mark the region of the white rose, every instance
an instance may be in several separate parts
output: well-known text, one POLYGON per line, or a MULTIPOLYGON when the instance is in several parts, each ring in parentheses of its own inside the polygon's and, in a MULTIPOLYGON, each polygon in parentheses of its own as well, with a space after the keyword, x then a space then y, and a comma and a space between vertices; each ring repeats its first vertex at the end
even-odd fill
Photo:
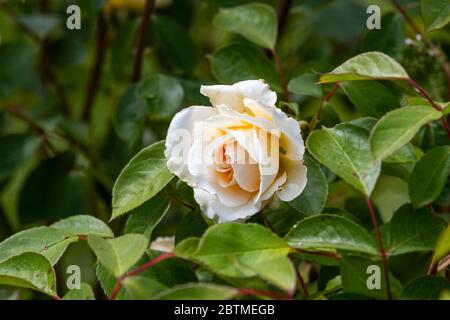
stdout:
POLYGON ((182 180, 193 188, 195 199, 204 213, 210 218, 220 222, 243 220, 255 214, 272 200, 291 201, 301 194, 307 182, 306 174, 307 170, 303 164, 304 146, 298 122, 285 114, 275 106, 277 96, 264 81, 249 80, 230 85, 201 86, 201 93, 209 98, 213 107, 193 106, 185 109, 176 114, 171 123, 167 134, 165 155, 169 169, 182 180))

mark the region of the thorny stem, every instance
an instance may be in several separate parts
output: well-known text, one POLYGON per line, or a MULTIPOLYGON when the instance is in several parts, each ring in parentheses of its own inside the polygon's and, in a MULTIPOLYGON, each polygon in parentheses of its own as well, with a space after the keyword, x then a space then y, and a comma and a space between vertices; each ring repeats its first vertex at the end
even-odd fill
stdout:
POLYGON ((384 249, 380 231, 378 225, 375 213, 370 197, 367 197, 366 199, 369 210, 376 235, 379 246, 380 255, 382 260, 385 280, 388 298, 390 300, 392 300, 392 295, 390 285, 388 267, 387 259, 387 255, 384 249))
POLYGON ((142 15, 142 19, 137 38, 136 50, 133 69, 132 80, 133 83, 138 82, 140 78, 141 74, 142 64, 144 51, 145 39, 145 32, 147 28, 148 23, 154 7, 155 0, 146 0, 144 10, 142 15))
POLYGON ((290 94, 288 89, 288 85, 287 81, 282 64, 279 56, 276 50, 274 49, 269 50, 272 54, 276 67, 280 77, 281 82, 285 101, 289 102, 290 98, 290 94))

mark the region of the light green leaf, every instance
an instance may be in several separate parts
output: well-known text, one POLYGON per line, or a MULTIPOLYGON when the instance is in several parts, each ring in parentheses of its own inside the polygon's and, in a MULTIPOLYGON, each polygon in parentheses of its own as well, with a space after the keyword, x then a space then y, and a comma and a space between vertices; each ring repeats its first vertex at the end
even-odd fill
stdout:
MULTIPOLYGON (((242 224, 231 223, 227 224, 218 224, 208 229, 200 241, 197 249, 191 257, 197 262, 205 265, 216 273, 223 276, 241 278, 247 278, 258 276, 278 287, 289 292, 294 289, 296 282, 295 273, 292 265, 287 256, 290 250, 290 248, 285 241, 267 229, 258 224, 242 224)), ((183 249, 185 254, 189 250, 183 249)))
POLYGON ((379 120, 372 130, 370 138, 370 145, 372 153, 374 159, 381 160, 387 157, 410 141, 422 126, 431 121, 439 119, 442 115, 442 113, 427 105, 416 105, 414 106, 409 106, 394 110, 388 113, 379 120))
POLYGON ((137 233, 144 234, 149 240, 153 230, 158 224, 162 219, 167 212, 170 206, 171 198, 169 194, 161 192, 157 195, 143 204, 132 212, 126 223, 125 228, 125 233, 137 233))
POLYGON ((396 211, 390 223, 388 242, 385 244, 388 254, 392 256, 411 252, 426 251, 432 251, 435 247, 439 236, 445 225, 443 221, 424 209, 414 211, 410 205, 405 205, 396 211))
POLYGON ((0 284, 33 289, 44 293, 53 296, 56 294, 56 277, 53 268, 47 259, 43 256, 39 254, 31 252, 26 252, 12 257, 0 263, 0 284))
POLYGON ((88 237, 88 244, 94 252, 102 265, 112 273, 116 277, 122 275, 142 257, 148 244, 148 239, 139 234, 127 234, 114 239, 105 239, 93 235, 88 237))
POLYGON ((86 283, 81 283, 80 288, 81 289, 73 289, 64 295, 63 300, 95 300, 95 296, 93 291, 90 285, 86 283))
MULTIPOLYGON (((117 281, 116 277, 111 274, 99 261, 97 261, 96 268, 96 276, 103 291, 108 297, 110 297, 115 286, 117 281)), ((119 292, 116 297, 116 300, 127 300, 128 298, 128 292, 122 286, 122 288, 119 292)))
POLYGON ((231 287, 220 285, 211 284, 203 283, 194 283, 188 284, 180 285, 162 292, 154 297, 154 299, 163 300, 226 300, 231 299, 239 293, 237 289, 231 287))
POLYGON ((112 203, 113 210, 111 220, 136 208, 151 198, 167 185, 173 177, 172 173, 167 169, 166 160, 164 156, 164 141, 161 141, 143 149, 134 157, 130 161, 121 172, 114 185, 112 203))
POLYGON ((51 227, 61 230, 66 236, 87 235, 96 235, 102 237, 114 237, 112 230, 102 221, 92 216, 86 215, 77 215, 59 221, 51 225, 51 227))
POLYGON ((442 258, 447 254, 450 253, 450 224, 446 229, 440 236, 437 243, 435 250, 435 256, 436 260, 440 260, 442 258))
POLYGON ((234 32, 239 34, 258 45, 267 48, 274 49, 277 38, 277 18, 274 8, 268 5, 260 3, 252 3, 230 8, 221 8, 214 18, 214 24, 218 27, 228 31, 234 32))
POLYGON ((383 162, 388 163, 392 163, 396 164, 401 163, 414 163, 418 161, 419 157, 423 155, 423 152, 419 149, 415 147, 411 144, 407 144, 397 150, 389 156, 384 159, 383 158, 383 162))
POLYGON ((131 299, 136 300, 149 300, 153 299, 155 295, 159 294, 168 288, 154 279, 148 277, 140 276, 133 276, 131 277, 127 277, 123 282, 124 287, 127 291, 131 299))
POLYGON ((367 129, 359 126, 358 122, 351 122, 337 125, 333 128, 324 128, 320 130, 313 131, 308 138, 306 143, 309 151, 317 160, 329 168, 353 187, 366 195, 370 195, 373 190, 381 169, 381 163, 378 161, 373 161, 371 156, 368 139, 369 139, 369 133, 367 129))
POLYGON ((401 296, 401 299, 410 300, 435 300, 439 299, 441 293, 446 290, 450 290, 450 282, 442 277, 425 276, 416 279, 411 282, 407 284, 401 296))
POLYGON ((192 237, 190 237, 183 240, 177 244, 174 250, 174 252, 177 256, 189 259, 190 258, 194 255, 198 247, 200 240, 200 238, 192 237))
POLYGON ((442 28, 447 25, 450 21, 450 4, 448 0, 420 0, 420 7, 425 26, 427 29, 427 31, 431 31, 436 30, 442 28))
POLYGON ((367 52, 356 56, 348 60, 335 69, 330 73, 322 75, 320 79, 320 83, 328 83, 341 81, 360 80, 382 79, 391 80, 404 80, 410 78, 402 66, 389 56, 381 52, 367 52))
POLYGON ((210 57, 212 66, 212 72, 216 79, 223 83, 232 84, 243 80, 258 79, 263 79, 276 89, 280 89, 281 87, 279 76, 272 61, 271 61, 255 46, 240 44, 233 44, 217 51, 210 57))
POLYGON ((410 177, 409 184, 409 192, 411 200, 415 207, 421 207, 431 203, 440 195, 444 188, 448 177, 450 174, 450 146, 441 146, 433 149, 426 153, 416 164, 410 177))
POLYGON ((16 233, 2 242, 0 244, 0 262, 25 252, 34 252, 42 255, 48 259, 53 266, 56 263, 69 245, 70 244, 78 240, 78 237, 69 237, 62 231, 52 227, 38 227, 16 233))
POLYGON ((288 204, 305 215, 313 215, 321 212, 327 199, 328 193, 328 182, 319 165, 309 156, 305 154, 304 161, 305 165, 307 168, 307 184, 301 195, 288 204))
POLYGON ((313 217, 309 217, 302 220, 292 228, 286 237, 288 244, 296 248, 305 249, 334 250, 332 249, 365 253, 373 255, 377 255, 378 251, 374 240, 366 230, 362 227, 349 219, 336 215, 322 214, 313 217))

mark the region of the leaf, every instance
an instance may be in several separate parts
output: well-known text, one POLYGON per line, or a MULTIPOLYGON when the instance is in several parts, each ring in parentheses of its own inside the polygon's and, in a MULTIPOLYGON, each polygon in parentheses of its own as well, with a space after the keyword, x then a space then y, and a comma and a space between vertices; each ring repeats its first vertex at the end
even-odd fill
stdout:
POLYGON ((184 216, 177 229, 175 234, 175 238, 177 243, 187 238, 192 237, 201 237, 204 233, 208 227, 208 226, 204 219, 200 210, 196 210, 190 212, 184 216))
POLYGON ((208 229, 200 241, 197 249, 192 256, 193 260, 208 267, 216 273, 222 276, 240 278, 247 278, 258 276, 272 284, 286 291, 292 291, 296 284, 294 268, 287 256, 290 249, 284 240, 280 238, 267 229, 257 224, 242 224, 231 223, 215 225, 208 229))
POLYGON ((277 16, 272 6, 260 3, 252 3, 225 9, 223 7, 215 16, 213 21, 214 25, 225 30, 237 33, 258 45, 270 49, 274 49, 277 38, 277 16))
POLYGON ((42 255, 49 260, 51 265, 55 265, 66 249, 70 244, 78 240, 78 237, 69 237, 62 231, 52 227, 43 227, 34 228, 19 232, 13 235, 0 243, 0 262, 21 254, 27 252, 33 252, 42 255))
POLYGON ((122 140, 132 145, 139 139, 142 133, 146 118, 149 114, 149 110, 144 99, 138 95, 138 85, 132 85, 123 93, 118 102, 114 117, 114 127, 117 134, 122 140))
POLYGON ((127 277, 123 282, 124 287, 127 291, 131 299, 136 300, 150 300, 155 298, 153 297, 162 292, 168 288, 155 280, 147 277, 139 276, 134 276, 132 277, 127 277))
POLYGON ((48 36, 54 30, 58 27, 60 21, 59 17, 55 15, 43 14, 28 14, 24 15, 18 15, 18 21, 22 24, 28 29, 32 31, 36 36, 42 39, 48 36))
POLYGON ((95 296, 93 291, 90 285, 86 283, 81 283, 80 288, 81 289, 73 289, 64 295, 63 300, 95 300, 95 296))
POLYGON ((315 97, 322 97, 322 90, 321 85, 317 84, 318 76, 314 74, 310 73, 305 73, 297 76, 291 79, 288 84, 288 90, 293 93, 303 95, 315 97))
POLYGON ((193 283, 191 284, 180 285, 170 289, 164 291, 154 297, 155 299, 162 300, 226 300, 231 299, 239 293, 237 289, 231 287, 220 285, 211 284, 203 283, 193 283))
POLYGON ((370 195, 373 190, 381 169, 381 163, 378 161, 372 161, 368 140, 369 136, 368 130, 358 126, 356 122, 351 122, 337 125, 333 128, 324 128, 320 130, 313 131, 308 138, 306 144, 309 151, 317 160, 329 168, 353 187, 366 195, 370 195))
POLYGON ((44 256, 31 252, 26 252, 19 255, 14 256, 0 263, 0 284, 33 289, 44 293, 53 296, 56 294, 56 277, 53 269, 50 263, 44 256))
POLYGON ((111 220, 136 208, 153 197, 163 188, 168 184, 173 177, 172 173, 167 169, 166 160, 164 156, 164 141, 161 141, 143 149, 134 157, 129 162, 122 171, 116 181, 113 189, 112 206, 113 210, 111 220))
POLYGON ((424 22, 427 31, 431 31, 436 30, 442 28, 450 22, 450 3, 446 0, 420 0, 420 6, 421 12, 424 22))
POLYGON ((59 221, 51 225, 51 227, 61 230, 66 236, 86 235, 94 235, 102 237, 114 237, 112 230, 102 221, 92 216, 86 215, 77 215, 59 221))
POLYGON ((405 205, 396 211, 390 223, 388 243, 386 245, 388 254, 392 256, 411 252, 426 251, 433 251, 437 242, 439 235, 444 228, 444 222, 430 213, 425 209, 418 210, 414 211, 412 207, 408 205, 405 205))
MULTIPOLYGON (((386 300, 387 298, 386 282, 382 263, 378 261, 374 261, 354 256, 345 256, 341 261, 341 274, 344 293, 349 293, 360 294, 367 297, 386 300), (369 277, 380 276, 380 289, 373 288, 371 291, 368 287, 369 277), (369 267, 375 268, 374 269, 380 272, 375 275, 374 271, 369 269, 369 267)), ((400 297, 402 290, 402 285, 389 271, 389 279, 391 291, 394 298, 400 297)))
POLYGON ((384 85, 377 81, 346 81, 339 84, 340 86, 351 101, 361 113, 364 116, 369 116, 378 118, 383 116, 386 113, 401 106, 396 96, 384 85))
POLYGON ((446 229, 439 237, 435 250, 435 254, 436 260, 440 260, 442 258, 448 253, 450 252, 450 224, 446 229))
POLYGON ((156 120, 166 119, 175 115, 181 108, 184 95, 184 90, 183 88, 176 78, 161 74, 156 77, 149 78, 141 82, 137 90, 140 97, 146 99, 149 110, 149 115, 151 119, 156 120))
POLYGON ((171 202, 171 198, 169 194, 162 192, 154 197, 143 204, 133 211, 127 221, 125 228, 125 233, 137 233, 144 234, 149 240, 151 237, 152 231, 158 224, 162 219, 167 212, 170 206, 171 202))
POLYGON ((341 81, 381 79, 390 80, 404 80, 410 78, 402 66, 389 56, 381 52, 372 51, 360 54, 346 61, 330 73, 322 75, 320 79, 320 83, 328 83, 341 81))
POLYGON ((328 182, 319 165, 309 156, 305 154, 304 163, 307 168, 307 184, 301 195, 292 201, 289 202, 290 205, 301 213, 307 215, 314 215, 320 213, 324 207, 328 194, 328 182))
POLYGON ((114 239, 105 239, 94 235, 88 236, 88 244, 94 252, 101 264, 115 276, 117 277, 122 275, 139 260, 144 253, 149 241, 143 235, 137 234, 127 234, 114 239))
POLYGON ((411 200, 415 207, 422 207, 435 201, 444 189, 447 179, 450 174, 450 146, 441 146, 433 149, 426 153, 416 164, 411 175, 409 182, 409 192, 411 200))
POLYGON ((389 112, 379 120, 372 130, 370 138, 370 145, 373 158, 377 160, 381 160, 387 157, 410 141, 412 139, 422 126, 431 121, 439 119, 443 114, 430 106, 422 105, 416 105, 400 108, 389 112))
POLYGON ((441 277, 425 276, 418 278, 407 284, 401 296, 401 299, 410 300, 435 300, 439 299, 441 293, 446 290, 450 290, 450 282, 445 279, 441 277))
POLYGON ((274 65, 257 47, 248 45, 238 44, 233 44, 217 51, 210 57, 212 68, 212 72, 216 79, 222 83, 231 84, 244 80, 257 79, 263 79, 276 89, 281 89, 280 79, 274 65))
POLYGON ((354 222, 341 216, 326 214, 322 214, 313 217, 309 217, 302 220, 292 228, 290 232, 286 235, 286 240, 288 244, 296 248, 305 249, 310 249, 329 250, 333 249, 365 253, 373 255, 377 255, 378 251, 374 240, 366 230, 354 222))
MULTIPOLYGON (((101 287, 102 288, 104 293, 109 297, 110 297, 115 286, 117 281, 116 277, 111 274, 99 261, 97 261, 96 268, 96 275, 101 287)), ((128 292, 124 289, 126 288, 122 288, 119 292, 116 297, 116 300, 124 300, 128 299, 128 292)))

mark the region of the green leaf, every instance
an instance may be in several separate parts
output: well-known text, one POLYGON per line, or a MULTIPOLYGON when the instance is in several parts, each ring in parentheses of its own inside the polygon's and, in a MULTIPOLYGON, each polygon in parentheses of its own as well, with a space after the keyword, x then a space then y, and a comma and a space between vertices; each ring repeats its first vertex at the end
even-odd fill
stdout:
POLYGON ((401 106, 397 97, 384 85, 377 81, 346 81, 339 84, 340 86, 351 101, 361 113, 364 116, 369 116, 379 118, 388 112, 401 106))
POLYGON ((436 260, 440 260, 442 258, 448 253, 450 253, 450 224, 446 229, 440 236, 437 243, 435 250, 435 254, 436 260))
POLYGON ((145 100, 138 95, 138 85, 132 85, 123 93, 118 102, 114 117, 114 127, 117 134, 122 140, 132 145, 139 139, 142 133, 146 118, 149 114, 149 110, 145 100))
POLYGON ((301 95, 316 97, 322 97, 322 90, 321 85, 317 84, 318 80, 318 76, 314 74, 310 73, 305 73, 297 76, 291 79, 288 84, 288 90, 293 93, 301 95))
POLYGON ((190 212, 184 216, 182 221, 179 224, 175 234, 175 238, 177 243, 187 238, 192 237, 201 237, 208 227, 208 226, 204 219, 200 210, 196 210, 190 212))
MULTIPOLYGON (((382 263, 378 261, 374 261, 354 256, 345 256, 341 261, 341 274, 344 293, 349 293, 360 294, 367 297, 386 300, 387 298, 386 282, 382 263), (369 290, 368 283, 372 283, 369 278, 370 276, 380 279, 380 289, 373 288, 375 289, 369 290), (368 267, 376 268, 377 275, 368 267)), ((402 285, 389 271, 389 279, 391 291, 394 298, 399 297, 402 291, 402 285)))
POLYGON ((127 234, 114 239, 104 239, 98 236, 93 235, 88 237, 88 244, 94 252, 102 265, 112 273, 116 277, 122 275, 142 257, 148 244, 148 239, 139 234, 127 234))
POLYGON ((260 3, 253 3, 225 9, 221 8, 214 18, 214 25, 228 31, 234 32, 239 34, 258 45, 265 48, 274 49, 277 38, 277 18, 274 8, 268 5, 260 3))
POLYGON ((192 256, 193 260, 201 264, 205 265, 216 273, 222 276, 240 278, 247 278, 258 276, 278 287, 289 292, 294 289, 296 282, 295 273, 292 265, 287 256, 290 250, 290 248, 285 241, 267 229, 258 224, 242 224, 230 223, 228 224, 218 224, 208 229, 200 241, 197 249, 192 256))
POLYGON ((328 182, 319 165, 309 156, 305 154, 304 163, 307 168, 307 184, 301 195, 288 204, 301 213, 307 215, 314 215, 320 213, 324 207, 328 194, 328 182))
POLYGON ((226 300, 231 299, 239 293, 237 289, 231 287, 220 285, 211 284, 203 283, 193 283, 191 284, 180 285, 170 289, 164 291, 154 297, 154 299, 163 300, 226 300))
POLYGON ((420 7, 425 26, 427 29, 427 31, 431 31, 436 30, 442 28, 450 22, 450 3, 446 0, 420 0, 420 7))
POLYGON ((136 208, 153 197, 163 188, 168 184, 173 177, 172 173, 167 169, 166 160, 164 156, 164 150, 165 146, 164 141, 161 141, 143 149, 134 157, 129 162, 122 171, 116 181, 113 189, 112 204, 113 210, 111 220, 136 208))
POLYGON ((150 118, 156 120, 166 119, 171 117, 182 108, 182 103, 184 95, 184 89, 176 78, 161 74, 156 77, 149 78, 141 82, 137 90, 139 96, 147 100, 150 118))
POLYGON ((31 252, 26 252, 19 255, 14 256, 0 263, 0 284, 33 289, 44 293, 53 296, 56 294, 56 278, 55 273, 50 263, 44 256, 31 252))
POLYGON ((154 299, 154 296, 158 294, 167 289, 166 286, 153 279, 147 277, 141 276, 135 276, 131 277, 127 277, 123 282, 124 287, 127 291, 131 299, 136 300, 149 300, 154 299))
POLYGON ((102 237, 114 237, 112 230, 102 221, 92 216, 86 215, 77 215, 59 221, 51 225, 51 227, 61 230, 66 236, 86 235, 94 235, 102 237))
POLYGON ((51 265, 56 264, 59 259, 70 244, 78 240, 78 237, 69 237, 61 230, 51 227, 43 227, 34 228, 19 232, 13 235, 0 243, 0 262, 8 259, 14 256, 19 255, 25 252, 33 252, 42 255, 50 261, 51 265))
POLYGON ((341 216, 326 214, 322 214, 313 217, 309 217, 302 220, 292 228, 286 237, 288 244, 296 248, 307 249, 332 250, 332 249, 357 252, 365 253, 373 255, 377 255, 378 251, 374 240, 364 228, 352 221, 341 216))
POLYGON ((372 161, 368 140, 370 136, 368 130, 358 126, 357 122, 351 122, 338 125, 331 129, 325 128, 312 132, 308 138, 306 143, 309 151, 317 160, 329 168, 353 187, 366 195, 370 195, 373 190, 381 169, 381 163, 378 161, 372 161))
POLYGON ((280 89, 281 87, 279 76, 272 61, 269 60, 257 47, 248 45, 238 44, 233 44, 217 51, 210 57, 212 66, 212 72, 218 81, 228 84, 232 84, 243 80, 256 79, 263 79, 276 89, 280 89))
POLYGON ((372 153, 374 159, 381 160, 387 157, 410 141, 412 139, 422 126, 431 121, 439 119, 442 115, 442 113, 427 105, 417 105, 413 106, 409 106, 394 110, 388 113, 380 119, 372 130, 370 138, 370 145, 372 153))
POLYGON ((405 205, 396 211, 390 223, 388 241, 386 244, 388 254, 392 256, 411 252, 426 251, 433 251, 437 242, 439 236, 445 225, 443 221, 424 209, 414 211, 412 207, 408 205, 405 205))
POLYGON ((442 277, 425 276, 416 279, 411 282, 407 284, 401 296, 401 299, 410 300, 435 300, 439 299, 441 293, 446 290, 450 290, 450 282, 442 277))
POLYGON ((411 200, 415 207, 420 207, 425 206, 433 202, 440 195, 444 188, 448 177, 450 174, 450 146, 441 146, 433 149, 426 153, 416 164, 411 175, 409 182, 409 192, 411 200))
POLYGON ((144 234, 149 240, 151 237, 152 231, 158 224, 162 219, 167 212, 170 206, 171 198, 169 194, 162 192, 157 195, 140 206, 132 212, 126 223, 125 228, 125 233, 137 233, 144 234))
MULTIPOLYGON (((115 286, 117 281, 116 277, 111 274, 99 261, 97 261, 96 268, 96 276, 104 293, 109 297, 110 297, 115 286)), ((116 297, 116 300, 124 300, 128 299, 128 292, 124 289, 126 288, 122 288, 119 292, 116 297)))
POLYGON ((33 14, 29 14, 25 15, 19 15, 18 18, 19 22, 24 25, 27 29, 31 30, 36 36, 42 39, 48 36, 54 30, 58 27, 60 21, 59 17, 55 15, 33 14))
POLYGON ((402 66, 389 56, 381 52, 367 52, 356 56, 348 60, 335 69, 330 73, 325 74, 321 76, 320 81, 322 83, 328 83, 341 81, 381 79, 390 80, 404 80, 410 78, 402 66))
POLYGON ((90 285, 86 283, 81 283, 80 288, 81 289, 73 289, 64 295, 63 300, 95 300, 95 296, 93 291, 90 285))

